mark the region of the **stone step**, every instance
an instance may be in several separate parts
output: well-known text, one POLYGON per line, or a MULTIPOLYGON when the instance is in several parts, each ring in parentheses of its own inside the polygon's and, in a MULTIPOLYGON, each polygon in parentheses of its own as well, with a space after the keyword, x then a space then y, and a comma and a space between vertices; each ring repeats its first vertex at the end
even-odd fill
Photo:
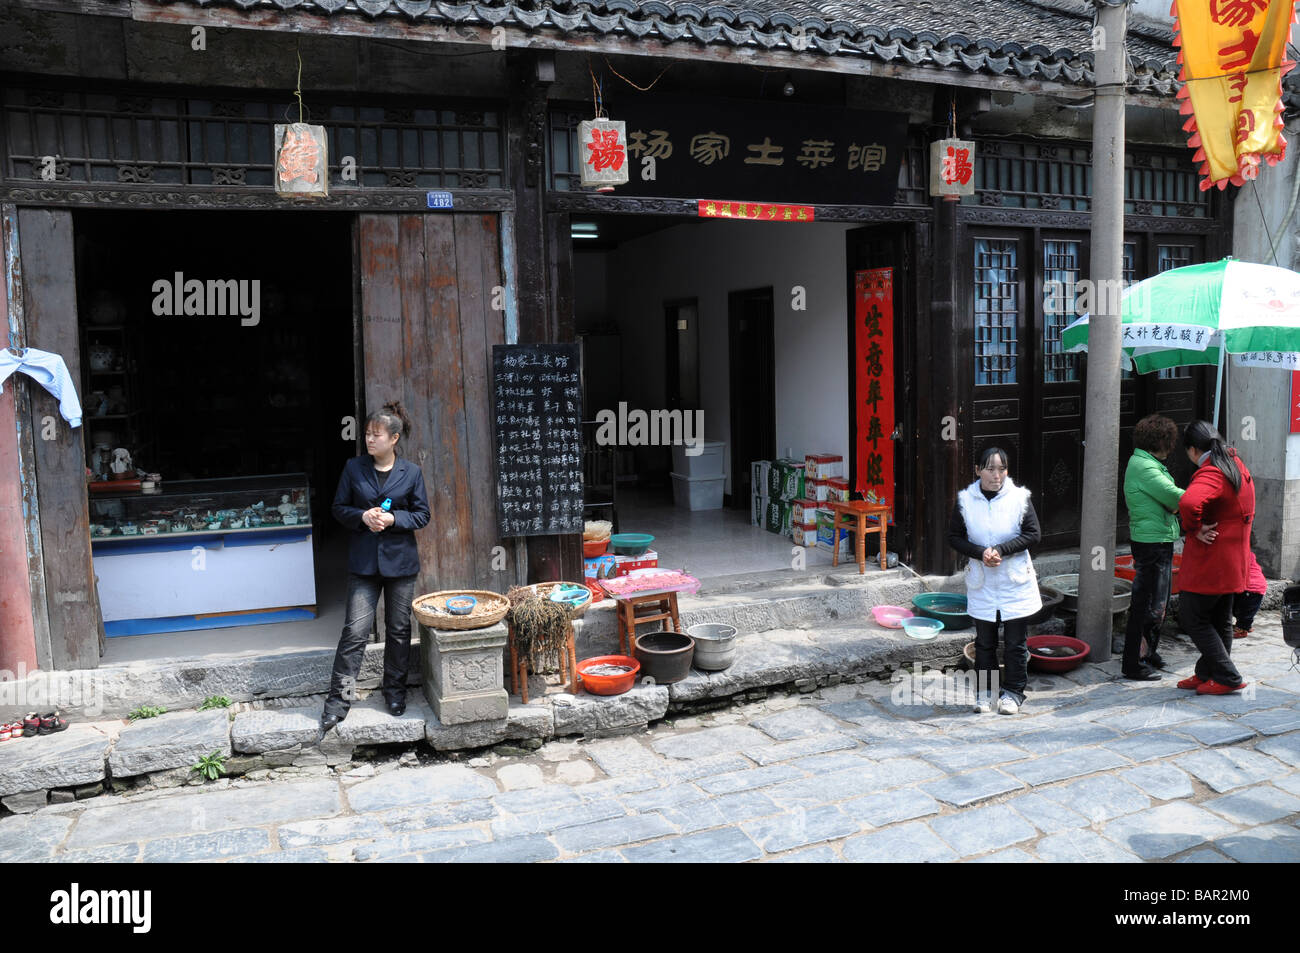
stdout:
POLYGON ((64 731, 55 735, 26 737, 0 744, 0 797, 53 788, 66 788, 103 781, 106 776, 106 761, 114 739, 114 726, 110 724, 72 724, 64 731))
POLYGON ((232 754, 229 712, 225 708, 216 710, 177 712, 135 721, 123 728, 108 757, 109 770, 112 777, 118 779, 178 768, 190 768, 202 757, 218 752, 228 757, 232 754))

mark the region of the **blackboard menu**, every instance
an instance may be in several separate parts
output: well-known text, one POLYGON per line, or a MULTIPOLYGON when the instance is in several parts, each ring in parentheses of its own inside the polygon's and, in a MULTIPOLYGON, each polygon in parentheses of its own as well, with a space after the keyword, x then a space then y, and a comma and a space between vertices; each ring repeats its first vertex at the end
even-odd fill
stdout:
POLYGON ((502 537, 582 533, 583 527, 583 493, 580 360, 578 344, 497 345, 493 347, 494 427, 499 530, 502 537))

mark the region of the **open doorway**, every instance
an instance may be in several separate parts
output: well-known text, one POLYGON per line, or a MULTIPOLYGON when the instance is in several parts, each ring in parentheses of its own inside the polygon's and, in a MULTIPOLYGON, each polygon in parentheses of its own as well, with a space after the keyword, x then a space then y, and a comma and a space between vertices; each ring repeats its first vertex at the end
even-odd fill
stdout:
POLYGON ((111 660, 333 644, 339 628, 332 596, 346 571, 345 539, 329 513, 338 476, 357 444, 348 423, 355 414, 350 215, 310 212, 93 212, 74 215, 82 380, 92 552, 111 660))

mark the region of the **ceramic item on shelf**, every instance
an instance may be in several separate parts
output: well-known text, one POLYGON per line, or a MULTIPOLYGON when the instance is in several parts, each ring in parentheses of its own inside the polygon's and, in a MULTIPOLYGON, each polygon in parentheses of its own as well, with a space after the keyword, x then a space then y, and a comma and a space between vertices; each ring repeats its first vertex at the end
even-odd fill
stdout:
POLYGON ((141 491, 145 494, 156 494, 158 490, 156 485, 153 481, 145 480, 141 482, 141 491))
POLYGON ((114 370, 118 362, 118 353, 116 348, 102 344, 91 344, 88 350, 89 361, 92 372, 106 372, 114 370))
POLYGON ((223 526, 223 521, 220 519, 214 519, 207 524, 207 528, 210 530, 220 530, 223 526))
POLYGON ((277 508, 281 515, 286 517, 291 513, 295 512, 295 505, 291 502, 288 494, 283 494, 280 499, 280 503, 277 508))
POLYGON ((155 520, 148 520, 140 526, 140 535, 158 535, 162 527, 160 522, 155 520))
POLYGON ((138 527, 133 521, 129 521, 121 525, 121 531, 123 535, 137 535, 139 531, 138 527))
POLYGON ((85 408, 88 416, 94 417, 106 415, 109 411, 110 404, 108 396, 102 390, 94 390, 89 394, 85 408))
POLYGON ((113 479, 119 480, 130 479, 134 474, 130 452, 125 448, 120 447, 112 450, 112 460, 110 464, 110 469, 113 475, 113 479))
POLYGON ((188 520, 180 519, 170 524, 170 533, 182 533, 190 531, 190 525, 188 520))
POLYGON ((189 524, 191 531, 198 532, 206 529, 208 525, 207 521, 200 517, 194 516, 189 519, 189 524))
POLYGON ((296 525, 300 521, 296 511, 291 511, 283 515, 283 524, 287 526, 296 525))
POLYGON ((243 517, 227 519, 228 528, 233 529, 241 529, 245 527, 245 521, 243 517))
POLYGON ((96 531, 96 535, 103 537, 112 535, 114 531, 113 525, 109 524, 100 524, 96 531))

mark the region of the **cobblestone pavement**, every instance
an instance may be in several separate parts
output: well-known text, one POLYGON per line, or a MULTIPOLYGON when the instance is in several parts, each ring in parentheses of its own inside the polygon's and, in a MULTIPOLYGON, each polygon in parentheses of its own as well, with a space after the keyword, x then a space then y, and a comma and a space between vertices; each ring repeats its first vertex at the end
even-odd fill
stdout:
POLYGON ((1028 701, 1020 716, 978 715, 953 700, 938 677, 841 685, 676 719, 637 734, 588 742, 558 741, 521 756, 489 755, 420 767, 363 763, 313 778, 265 782, 219 780, 213 787, 82 800, 0 820, 0 860, 111 861, 581 861, 602 862, 721 861, 1110 861, 1243 862, 1300 860, 1300 681, 1275 612, 1262 614, 1253 634, 1233 651, 1251 686, 1243 696, 1198 697, 1173 685, 1192 669, 1191 643, 1178 638, 1163 652, 1170 664, 1161 683, 1133 683, 1117 678, 1118 659, 1064 676, 1034 676, 1028 701))

